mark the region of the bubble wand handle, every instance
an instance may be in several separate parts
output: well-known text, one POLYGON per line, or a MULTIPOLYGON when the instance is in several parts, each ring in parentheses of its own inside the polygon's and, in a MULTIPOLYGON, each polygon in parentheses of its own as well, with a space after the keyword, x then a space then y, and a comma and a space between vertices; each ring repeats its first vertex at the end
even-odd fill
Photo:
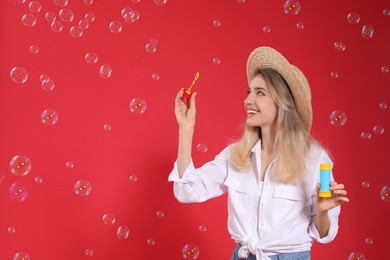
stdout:
POLYGON ((189 100, 191 98, 192 94, 191 90, 195 83, 198 79, 200 74, 198 71, 195 75, 194 80, 192 82, 191 86, 185 90, 183 94, 183 98, 189 100))

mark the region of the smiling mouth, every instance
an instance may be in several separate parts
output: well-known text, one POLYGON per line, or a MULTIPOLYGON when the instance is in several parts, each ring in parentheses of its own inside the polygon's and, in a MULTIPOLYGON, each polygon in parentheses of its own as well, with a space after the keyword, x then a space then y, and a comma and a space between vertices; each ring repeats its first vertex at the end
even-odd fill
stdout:
POLYGON ((251 109, 249 109, 248 108, 247 113, 248 116, 257 114, 258 112, 259 114, 259 111, 251 109))

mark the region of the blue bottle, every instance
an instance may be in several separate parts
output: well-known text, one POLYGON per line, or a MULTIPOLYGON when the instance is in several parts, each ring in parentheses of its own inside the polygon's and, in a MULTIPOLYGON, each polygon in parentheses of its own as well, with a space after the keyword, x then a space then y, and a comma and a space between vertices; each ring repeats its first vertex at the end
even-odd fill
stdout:
POLYGON ((319 197, 323 197, 327 198, 331 197, 330 184, 331 166, 330 164, 320 164, 320 186, 319 197))

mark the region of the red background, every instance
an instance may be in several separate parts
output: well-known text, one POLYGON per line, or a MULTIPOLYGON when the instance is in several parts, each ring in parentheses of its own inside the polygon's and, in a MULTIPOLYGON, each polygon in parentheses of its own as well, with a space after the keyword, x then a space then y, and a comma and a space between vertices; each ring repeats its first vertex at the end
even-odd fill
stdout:
POLYGON ((313 259, 347 259, 351 252, 362 252, 367 259, 382 259, 388 255, 390 203, 380 199, 380 190, 390 183, 388 168, 389 126, 389 109, 380 109, 382 101, 390 105, 389 82, 390 73, 382 72, 381 67, 390 65, 390 17, 382 12, 390 7, 389 1, 350 1, 344 0, 316 1, 301 1, 301 10, 298 15, 286 15, 283 10, 284 0, 270 1, 204 0, 169 0, 161 7, 152 0, 131 1, 109 0, 94 1, 90 6, 81 0, 69 0, 67 7, 73 11, 74 18, 60 33, 53 32, 44 14, 49 11, 54 12, 59 20, 60 7, 52 0, 40 1, 42 9, 36 14, 29 10, 29 1, 4 0, 0 2, 1 17, 0 74, 0 173, 4 178, 0 184, 0 259, 11 259, 18 252, 27 252, 32 259, 84 259, 86 249, 94 249, 93 259, 182 259, 182 248, 187 244, 196 244, 200 250, 199 259, 229 259, 234 245, 227 231, 227 204, 225 196, 200 204, 181 204, 173 198, 172 185, 166 181, 177 153, 177 126, 174 114, 174 98, 179 89, 190 85, 196 72, 200 71, 200 77, 194 88, 197 92, 197 120, 193 158, 197 167, 210 160, 229 143, 240 135, 245 116, 243 104, 247 88, 245 65, 248 55, 255 47, 266 45, 274 47, 305 72, 312 88, 314 117, 312 134, 330 150, 335 159, 334 175, 339 182, 345 183, 351 202, 342 208, 339 234, 333 243, 326 245, 315 244, 312 251, 313 259), (32 171, 25 176, 15 176, 9 169, 10 160, 16 155, 26 155, 32 160, 32 171), (95 19, 79 38, 71 37, 69 30, 88 12, 94 13, 95 19), (28 198, 22 202, 10 201, 8 189, 15 182, 24 183, 28 189, 28 198), (88 180, 92 187, 91 195, 82 197, 76 195, 72 186, 80 179, 88 180), (12 82, 10 74, 13 67, 24 67, 28 73, 28 79, 23 85, 12 82), (41 122, 41 112, 49 108, 56 110, 60 118, 55 125, 49 126, 41 122), (148 107, 143 114, 130 113, 129 102, 136 97, 144 99, 148 107), (329 116, 335 109, 347 114, 346 125, 338 127, 330 125, 329 116), (140 13, 140 20, 126 24, 120 12, 127 5, 140 13), (42 90, 40 78, 42 74, 49 75, 56 85, 52 91, 42 90), (129 237, 123 241, 115 233, 121 224, 130 227, 129 237), (38 22, 32 27, 24 26, 22 16, 28 13, 34 14, 38 22), (112 67, 112 76, 107 79, 100 78, 99 67, 105 64, 112 67), (121 33, 112 33, 109 29, 110 21, 119 20, 123 26, 121 33), (366 39, 361 34, 363 25, 373 25, 374 37, 366 39), (84 58, 87 52, 95 52, 99 58, 97 64, 88 64, 84 58), (107 212, 116 216, 115 224, 106 226, 101 218, 107 212), (349 24, 347 16, 351 11, 360 14, 360 23, 349 24), (153 39, 159 42, 154 53, 147 53, 145 47, 153 39), (343 42, 347 48, 341 52, 334 48, 334 42, 343 42), (207 144, 208 152, 197 152, 196 144, 207 144), (374 125, 384 127, 383 135, 373 132, 374 125), (371 140, 361 139, 361 132, 371 132, 371 140), (40 51, 35 54, 28 49, 32 45, 37 45, 40 51), (65 167, 68 161, 74 162, 74 168, 65 167), (331 78, 332 71, 338 72, 339 78, 331 78), (111 124, 111 131, 104 130, 104 124, 111 124), (199 230, 201 225, 208 227, 204 233, 199 230), (157 80, 151 77, 156 72, 161 77, 157 80), (132 175, 138 177, 136 182, 129 181, 132 175), (304 29, 297 29, 297 23, 303 23, 304 29), (263 32, 263 26, 269 26, 270 32, 263 32), (35 177, 42 177, 42 183, 36 183, 35 177), (373 244, 366 244, 366 238, 372 238, 373 244), (155 245, 148 245, 148 239, 154 239, 155 245), (362 185, 363 181, 371 184, 366 189, 362 185), (213 25, 215 20, 220 21, 220 26, 213 25), (220 59, 219 65, 212 61, 216 58, 220 59), (9 227, 15 227, 14 233, 8 231, 9 227))

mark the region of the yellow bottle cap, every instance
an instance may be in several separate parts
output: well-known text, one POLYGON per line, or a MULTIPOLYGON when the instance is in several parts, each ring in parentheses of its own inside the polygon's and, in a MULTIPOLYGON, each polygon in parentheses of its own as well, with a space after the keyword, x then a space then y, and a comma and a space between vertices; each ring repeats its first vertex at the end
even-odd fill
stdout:
POLYGON ((328 191, 323 192, 325 191, 320 191, 319 193, 319 197, 323 197, 327 198, 331 197, 331 193, 332 192, 328 191))
POLYGON ((331 165, 329 164, 320 164, 320 170, 331 170, 331 165))

